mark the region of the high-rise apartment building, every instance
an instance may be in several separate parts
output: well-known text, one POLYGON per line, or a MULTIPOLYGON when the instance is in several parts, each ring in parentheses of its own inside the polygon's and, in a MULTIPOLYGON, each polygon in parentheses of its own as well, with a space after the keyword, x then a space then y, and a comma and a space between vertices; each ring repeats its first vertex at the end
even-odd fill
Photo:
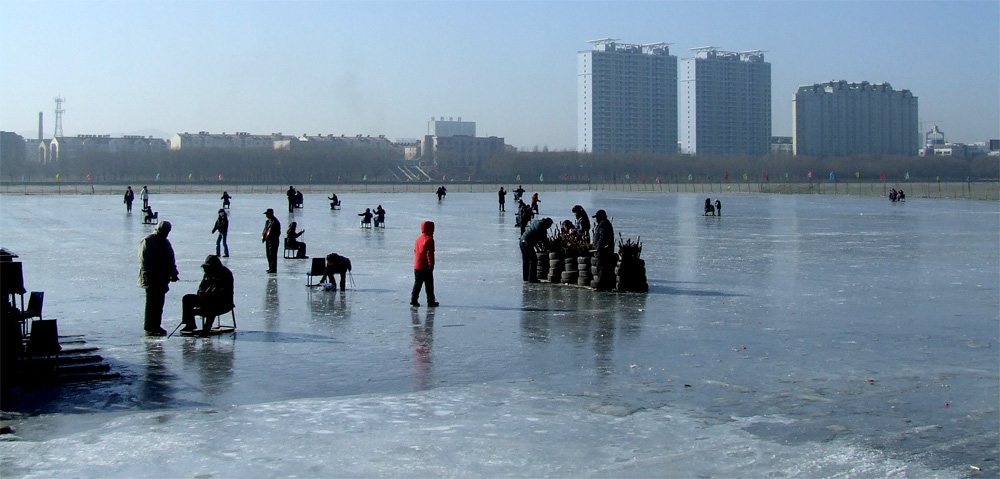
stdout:
POLYGON ((771 151, 771 65, 764 61, 763 51, 726 52, 718 50, 714 47, 693 48, 696 57, 682 59, 680 109, 682 113, 680 135, 682 152, 691 154, 748 155, 766 155, 771 151))
POLYGON ((602 39, 589 42, 595 47, 591 50, 578 52, 578 152, 614 152, 675 153, 677 149, 677 57, 670 55, 668 43, 640 44, 624 44, 612 39, 602 39))
POLYGON ((795 154, 819 157, 873 154, 917 155, 920 147, 920 137, 918 125, 918 101, 909 90, 894 90, 889 84, 851 83, 844 81, 834 81, 820 84, 801 86, 795 94, 793 101, 793 140, 795 154))

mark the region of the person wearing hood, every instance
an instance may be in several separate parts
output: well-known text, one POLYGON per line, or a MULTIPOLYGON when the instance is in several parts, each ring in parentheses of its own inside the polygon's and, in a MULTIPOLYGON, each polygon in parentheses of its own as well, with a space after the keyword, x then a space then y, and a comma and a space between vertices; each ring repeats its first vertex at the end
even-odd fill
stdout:
POLYGON ((140 243, 138 258, 140 263, 138 285, 146 290, 146 296, 144 322, 144 329, 147 336, 166 336, 166 331, 161 327, 162 313, 166 294, 169 290, 169 283, 179 280, 174 253, 172 246, 167 237, 171 229, 171 224, 167 221, 158 223, 153 233, 145 237, 140 243))
POLYGON ((380 227, 384 228, 385 216, 386 212, 381 205, 378 205, 374 213, 374 227, 380 227))
POLYGON ((522 273, 523 281, 534 283, 540 282, 537 276, 538 259, 535 250, 536 245, 540 244, 548 246, 548 238, 547 234, 548 230, 553 224, 553 220, 549 216, 541 219, 531 221, 520 238, 519 242, 522 255, 522 273))
POLYGON ((615 288, 615 268, 617 261, 616 255, 614 251, 614 231, 613 227, 608 219, 606 212, 602 209, 597 211, 593 217, 597 223, 594 230, 594 242, 596 262, 596 275, 597 285, 595 289, 598 291, 609 291, 615 288))
POLYGON ((416 239, 414 249, 415 256, 414 267, 414 273, 415 281, 412 289, 410 306, 419 307, 418 298, 422 285, 426 288, 427 305, 434 308, 440 304, 435 299, 434 289, 433 270, 435 263, 434 222, 425 220, 421 225, 421 235, 416 239))
POLYGON ((187 294, 182 297, 182 324, 181 335, 191 335, 195 333, 197 328, 194 317, 198 315, 205 317, 205 324, 201 334, 207 335, 211 330, 215 317, 228 312, 234 308, 234 280, 232 272, 223 264, 217 255, 208 255, 202 265, 205 274, 199 285, 197 294, 187 294))

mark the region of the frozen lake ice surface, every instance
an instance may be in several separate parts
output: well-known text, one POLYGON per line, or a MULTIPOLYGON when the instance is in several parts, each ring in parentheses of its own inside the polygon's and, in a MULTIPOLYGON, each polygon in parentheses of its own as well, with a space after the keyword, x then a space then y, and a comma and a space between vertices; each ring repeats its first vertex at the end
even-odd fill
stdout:
MULTIPOLYGON (((233 195, 227 264, 236 277, 237 333, 206 338, 145 338, 142 328, 144 293, 136 284, 138 242, 151 231, 138 210, 127 216, 119 196, 0 196, 0 245, 20 255, 27 290, 45 291, 44 317, 57 319, 61 335, 83 335, 122 378, 51 388, 24 388, 3 397, 4 420, 16 433, 0 436, 0 473, 4 478, 277 477, 998 477, 1000 450, 1000 211, 996 202, 912 198, 896 205, 883 198, 721 194, 724 217, 701 216, 705 194, 582 192, 542 192, 542 216, 569 220, 573 204, 606 210, 624 239, 641 237, 650 289, 648 293, 600 293, 579 287, 522 283, 513 205, 498 214, 495 193, 451 193, 440 203, 432 193, 342 194, 343 210, 331 211, 323 194, 306 194, 305 207, 289 214, 283 193, 233 195), (260 237, 266 208, 274 208, 284 228, 296 220, 312 258, 335 252, 352 258, 353 276, 344 292, 305 287, 310 260, 279 259, 278 274, 269 276, 260 237), (414 243, 421 220, 436 222, 438 308, 409 307, 414 243), (387 210, 386 229, 360 229, 358 213, 381 204, 387 210)), ((213 226, 220 194, 152 194, 150 204, 168 222, 181 276, 167 295, 163 325, 169 331, 180 322, 181 296, 197 291, 203 259, 214 252, 213 226)))

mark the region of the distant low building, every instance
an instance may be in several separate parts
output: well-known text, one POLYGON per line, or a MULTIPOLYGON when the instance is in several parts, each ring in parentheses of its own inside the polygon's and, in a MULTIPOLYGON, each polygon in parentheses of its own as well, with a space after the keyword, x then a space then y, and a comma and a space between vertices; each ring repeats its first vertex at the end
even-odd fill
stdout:
POLYGON ((344 149, 352 149, 384 152, 391 156, 401 158, 403 153, 402 147, 380 135, 376 137, 359 135, 351 136, 342 135, 338 136, 330 134, 326 135, 304 135, 297 137, 287 137, 274 140, 273 149, 303 152, 326 152, 344 149))
POLYGON ((774 155, 794 155, 793 138, 789 136, 772 136, 770 152, 774 155))
POLYGON ((984 155, 988 153, 986 142, 968 145, 960 143, 951 143, 946 141, 944 132, 935 125, 931 130, 925 133, 925 137, 924 146, 918 152, 919 156, 947 156, 964 158, 971 156, 984 155))
POLYGON ((442 137, 426 135, 421 143, 419 160, 424 164, 431 164, 441 167, 466 167, 477 166, 499 153, 506 151, 506 146, 503 138, 493 136, 489 137, 472 137, 463 135, 442 137))
POLYGON ((61 160, 75 158, 90 154, 145 154, 166 151, 168 147, 166 141, 159 138, 136 136, 111 137, 110 135, 78 135, 74 137, 57 137, 47 141, 43 141, 39 146, 39 157, 44 158, 43 163, 57 163, 61 160))
POLYGON ((169 145, 171 150, 184 150, 210 148, 233 149, 274 149, 276 140, 289 137, 285 137, 279 133, 268 135, 254 135, 245 132, 213 134, 206 131, 202 131, 195 134, 185 132, 173 135, 169 145))

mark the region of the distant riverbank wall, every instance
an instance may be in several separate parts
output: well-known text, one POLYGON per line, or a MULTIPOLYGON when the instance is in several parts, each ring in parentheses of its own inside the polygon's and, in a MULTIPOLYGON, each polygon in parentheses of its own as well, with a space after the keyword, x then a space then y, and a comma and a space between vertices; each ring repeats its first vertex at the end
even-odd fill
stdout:
MULTIPOLYGON (((1000 181, 946 182, 762 182, 733 182, 623 183, 520 183, 529 195, 535 192, 586 191, 602 191, 640 193, 694 193, 712 196, 722 194, 805 194, 847 196, 887 196, 890 188, 903 189, 908 198, 947 198, 998 201, 1000 197, 1000 181)), ((518 183, 501 184, 491 183, 469 183, 393 182, 387 183, 319 184, 298 184, 294 186, 305 194, 380 193, 433 193, 443 184, 450 193, 496 193, 501 185, 509 191, 517 188, 518 183)), ((83 194, 112 195, 123 195, 126 185, 83 182, 2 182, 0 186, 0 195, 79 195, 83 194)), ((284 194, 289 185, 269 184, 193 183, 170 183, 154 182, 147 185, 151 193, 207 193, 220 194, 227 190, 231 195, 246 194, 284 194)), ((137 196, 143 185, 137 183, 131 185, 137 196)))

